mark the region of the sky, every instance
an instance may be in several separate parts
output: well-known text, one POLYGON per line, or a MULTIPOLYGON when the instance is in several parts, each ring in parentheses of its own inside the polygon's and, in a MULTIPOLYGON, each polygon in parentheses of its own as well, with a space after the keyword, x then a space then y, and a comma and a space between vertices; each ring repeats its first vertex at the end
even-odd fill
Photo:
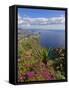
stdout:
POLYGON ((42 9, 36 9, 22 8, 18 8, 18 28, 29 29, 42 29, 49 30, 47 29, 54 30, 65 30, 65 11, 59 10, 50 10, 44 9, 46 10, 42 9))

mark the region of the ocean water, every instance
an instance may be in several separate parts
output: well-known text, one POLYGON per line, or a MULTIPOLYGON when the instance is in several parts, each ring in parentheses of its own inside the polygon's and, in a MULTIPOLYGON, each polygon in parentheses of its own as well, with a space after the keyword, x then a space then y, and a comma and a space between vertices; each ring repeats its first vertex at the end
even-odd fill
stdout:
POLYGON ((34 33, 39 33, 40 38, 39 36, 39 42, 42 47, 55 48, 65 48, 65 30, 37 30, 31 29, 33 30, 29 30, 34 33))

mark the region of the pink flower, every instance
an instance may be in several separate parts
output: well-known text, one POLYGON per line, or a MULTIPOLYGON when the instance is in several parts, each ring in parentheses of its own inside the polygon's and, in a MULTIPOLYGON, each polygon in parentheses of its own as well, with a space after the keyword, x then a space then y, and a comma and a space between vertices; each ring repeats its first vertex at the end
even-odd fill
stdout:
POLYGON ((21 76, 20 75, 19 80, 23 80, 23 77, 21 76))
POLYGON ((28 77, 32 78, 34 74, 34 72, 30 71, 29 70, 26 74, 28 75, 28 77))
POLYGON ((20 80, 24 80, 25 78, 23 74, 22 74, 17 78, 20 80))
POLYGON ((50 72, 49 74, 48 70, 44 70, 46 71, 42 72, 42 76, 46 79, 48 80, 52 80, 53 78, 52 79, 50 72))

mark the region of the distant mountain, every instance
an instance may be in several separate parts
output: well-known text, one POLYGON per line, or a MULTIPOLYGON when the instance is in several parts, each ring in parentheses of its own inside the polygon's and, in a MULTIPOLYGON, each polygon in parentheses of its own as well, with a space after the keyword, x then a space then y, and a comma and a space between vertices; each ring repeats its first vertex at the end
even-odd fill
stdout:
POLYGON ((19 28, 18 31, 18 35, 21 36, 28 36, 32 34, 33 34, 30 30, 24 29, 19 28))

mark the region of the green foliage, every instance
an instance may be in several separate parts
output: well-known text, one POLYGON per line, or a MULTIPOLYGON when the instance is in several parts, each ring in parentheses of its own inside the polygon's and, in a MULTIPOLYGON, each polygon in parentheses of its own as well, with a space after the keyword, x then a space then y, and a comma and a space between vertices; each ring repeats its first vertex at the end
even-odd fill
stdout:
POLYGON ((63 48, 52 48, 51 51, 51 56, 48 55, 49 51, 47 50, 50 50, 46 47, 47 48, 42 48, 39 44, 39 38, 35 36, 30 35, 29 37, 19 37, 18 42, 18 66, 17 64, 18 68, 18 82, 34 81, 39 80, 48 80, 48 79, 52 80, 56 80, 65 79, 65 71, 64 73, 65 65, 65 61, 64 57, 65 51, 63 48), (29 77, 27 74, 27 72, 32 73, 30 74, 34 73, 33 76, 34 77, 29 77), (47 75, 48 78, 45 78, 42 73, 49 74, 49 76, 47 75))

